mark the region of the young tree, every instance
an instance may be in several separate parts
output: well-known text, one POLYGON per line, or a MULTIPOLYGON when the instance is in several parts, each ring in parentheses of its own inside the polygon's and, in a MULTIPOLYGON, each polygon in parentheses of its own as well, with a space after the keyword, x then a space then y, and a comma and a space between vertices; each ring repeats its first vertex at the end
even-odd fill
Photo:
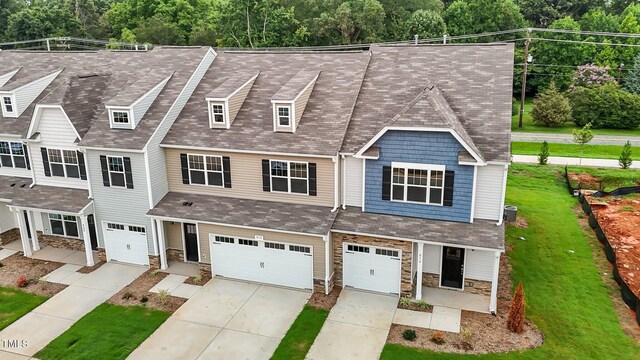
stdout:
POLYGON ((411 39, 414 35, 418 35, 420 38, 424 39, 442 36, 444 34, 446 34, 446 24, 440 15, 436 12, 429 10, 418 10, 411 15, 411 17, 405 22, 405 39, 411 39))
POLYGON ((550 87, 544 92, 537 95, 533 102, 532 115, 534 123, 544 125, 548 127, 552 127, 561 125, 566 122, 570 121, 572 117, 572 110, 568 98, 558 91, 553 82, 550 87))
POLYGON ((522 283, 520 282, 517 287, 513 297, 511 306, 509 310, 507 321, 507 326, 509 330, 515 333, 522 333, 524 330, 524 324, 526 307, 525 296, 522 283))
POLYGON ((633 161, 632 158, 632 147, 630 141, 627 141, 623 147, 623 149, 619 158, 619 163, 622 169, 628 169, 631 165, 633 161))
POLYGON ((590 142, 593 138, 593 134, 591 130, 591 123, 587 123, 583 128, 579 129, 575 129, 572 131, 573 135, 573 141, 579 145, 580 151, 580 164, 584 153, 584 148, 586 144, 590 142))
POLYGON ((545 165, 548 163, 549 151, 549 145, 547 141, 544 141, 541 146, 540 151, 538 154, 538 161, 539 165, 545 165))
POLYGON ((628 91, 636 94, 640 94, 640 53, 635 58, 632 68, 628 71, 626 73, 623 80, 624 80, 623 87, 628 91))

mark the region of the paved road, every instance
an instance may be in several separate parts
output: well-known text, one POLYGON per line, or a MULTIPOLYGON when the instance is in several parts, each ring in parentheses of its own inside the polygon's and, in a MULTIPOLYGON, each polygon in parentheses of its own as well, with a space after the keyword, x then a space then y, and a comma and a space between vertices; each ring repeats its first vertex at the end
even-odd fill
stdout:
MULTIPOLYGON (((512 136, 511 140, 515 142, 541 142, 546 141, 552 143, 574 143, 572 134, 553 134, 539 133, 517 132, 512 132, 512 136)), ((623 145, 629 140, 633 146, 640 146, 640 136, 624 136, 602 135, 595 135, 590 144, 597 145, 623 145)))
MULTIPOLYGON (((619 168, 618 160, 584 158, 560 157, 550 156, 548 159, 548 164, 555 165, 568 165, 592 167, 619 168)), ((536 155, 512 155, 512 163, 535 164, 539 163, 536 155)), ((631 166, 632 169, 640 169, 640 161, 634 161, 631 166)))

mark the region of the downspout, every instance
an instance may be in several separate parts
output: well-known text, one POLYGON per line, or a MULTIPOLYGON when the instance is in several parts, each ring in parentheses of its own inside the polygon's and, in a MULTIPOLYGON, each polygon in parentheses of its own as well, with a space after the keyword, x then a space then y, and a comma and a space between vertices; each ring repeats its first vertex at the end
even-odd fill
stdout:
POLYGON ((342 170, 342 209, 345 210, 346 208, 346 161, 344 153, 341 157, 343 163, 342 170))
MULTIPOLYGON (((92 183, 90 177, 90 173, 88 164, 89 162, 88 155, 86 149, 79 148, 79 151, 84 154, 85 162, 85 171, 87 179, 87 186, 89 195, 88 196, 89 199, 93 199, 92 187, 92 183)), ((95 208, 94 211, 95 213, 95 208)))
POLYGON ((500 226, 501 226, 503 222, 504 210, 505 202, 506 190, 508 171, 508 165, 504 165, 503 186, 500 205, 501 204, 499 220, 497 224, 495 225, 500 226))
POLYGON ((330 270, 330 232, 325 236, 322 237, 325 242, 325 291, 325 295, 329 295, 329 290, 330 270))
POLYGON ((333 212, 337 211, 340 205, 339 204, 339 153, 337 153, 335 157, 331 157, 334 164, 334 206, 331 211, 332 212, 333 212))

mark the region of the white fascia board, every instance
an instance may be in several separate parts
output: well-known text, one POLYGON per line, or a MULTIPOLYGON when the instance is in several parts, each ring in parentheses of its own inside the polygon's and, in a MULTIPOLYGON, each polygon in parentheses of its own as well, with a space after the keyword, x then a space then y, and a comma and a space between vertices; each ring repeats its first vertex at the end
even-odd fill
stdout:
POLYGON ((448 128, 417 127, 401 127, 387 126, 379 132, 356 153, 355 157, 361 157, 365 151, 371 147, 380 138, 388 131, 409 131, 432 132, 450 133, 476 160, 480 164, 486 164, 479 155, 452 129, 448 128))
POLYGON ((129 149, 109 148, 98 147, 86 146, 80 146, 79 144, 78 148, 83 150, 102 151, 116 152, 135 153, 143 153, 146 151, 143 149, 129 149))
POLYGON ((180 145, 164 144, 160 144, 160 147, 166 148, 183 149, 188 150, 220 152, 238 153, 259 154, 269 155, 292 156, 299 157, 322 158, 334 158, 336 155, 327 155, 305 154, 294 153, 272 152, 259 151, 245 150, 227 149, 223 148, 218 148, 200 147, 180 145))
POLYGON ((391 163, 393 168, 406 168, 422 170, 428 170, 445 171, 445 165, 426 164, 420 163, 413 163, 397 162, 393 162, 391 163))
POLYGON ((1 75, 0 76, 0 87, 5 85, 9 80, 13 78, 13 76, 21 69, 20 67, 15 70, 1 75))
POLYGON ((16 92, 20 90, 25 87, 29 86, 33 84, 51 76, 55 77, 54 78, 58 76, 63 70, 58 70, 39 78, 32 81, 28 83, 22 85, 12 90, 14 92, 16 92))

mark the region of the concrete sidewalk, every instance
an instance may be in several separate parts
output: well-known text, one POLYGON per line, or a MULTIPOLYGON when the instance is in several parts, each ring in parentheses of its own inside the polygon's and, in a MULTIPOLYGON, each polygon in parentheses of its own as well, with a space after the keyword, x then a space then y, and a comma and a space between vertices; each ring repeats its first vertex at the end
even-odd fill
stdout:
MULTIPOLYGON (((563 157, 549 156, 548 160, 548 164, 553 165, 559 165, 582 166, 588 167, 611 168, 616 168, 621 169, 618 160, 608 159, 577 158, 571 157, 563 157)), ((538 164, 538 157, 535 155, 512 155, 512 163, 533 164, 538 164)), ((632 164, 630 168, 633 169, 640 169, 640 160, 636 160, 632 164)))
MULTIPOLYGON (((572 134, 554 134, 540 133, 518 132, 512 132, 511 137, 511 141, 518 142, 541 142, 546 141, 550 143, 557 143, 574 144, 572 134)), ((633 146, 640 146, 640 136, 624 136, 602 135, 595 135, 590 143, 591 145, 623 145, 629 140, 633 146)))

